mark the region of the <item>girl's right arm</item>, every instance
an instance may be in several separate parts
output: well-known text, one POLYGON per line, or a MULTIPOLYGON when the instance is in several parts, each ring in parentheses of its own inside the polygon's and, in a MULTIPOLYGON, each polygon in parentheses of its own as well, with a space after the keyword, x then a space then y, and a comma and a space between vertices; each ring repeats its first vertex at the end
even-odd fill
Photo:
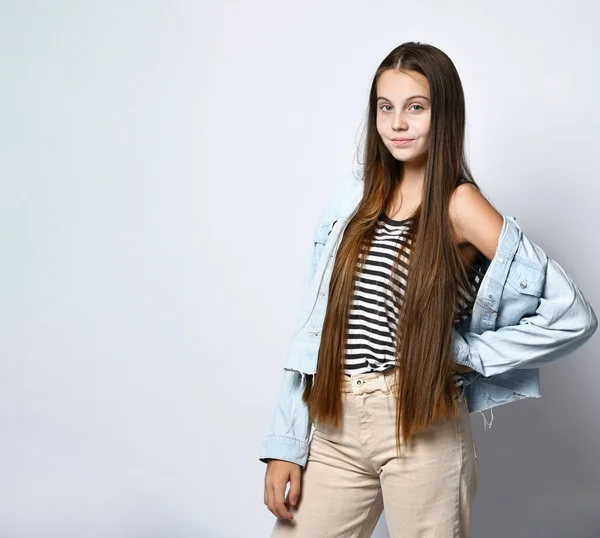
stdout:
POLYGON ((308 456, 309 441, 311 426, 309 422, 308 407, 301 399, 305 384, 304 374, 294 370, 284 369, 275 412, 270 429, 262 444, 260 460, 266 463, 271 459, 285 460, 300 465, 301 469, 305 467, 308 456))
POLYGON ((295 505, 299 498, 301 486, 301 473, 307 462, 309 447, 309 439, 311 427, 308 415, 308 406, 301 400, 304 386, 304 377, 300 372, 284 369, 283 377, 275 414, 268 434, 263 442, 260 460, 267 463, 264 487, 264 503, 275 516, 282 519, 293 519, 293 515, 289 510, 290 504, 295 505), (290 503, 285 503, 285 492, 288 481, 290 485, 288 498, 290 503))

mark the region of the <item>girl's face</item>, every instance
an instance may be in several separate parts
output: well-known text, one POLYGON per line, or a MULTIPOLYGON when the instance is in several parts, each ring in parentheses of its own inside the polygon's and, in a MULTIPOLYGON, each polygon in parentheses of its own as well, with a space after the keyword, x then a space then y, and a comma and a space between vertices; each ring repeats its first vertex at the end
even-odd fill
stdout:
POLYGON ((430 107, 429 85, 426 77, 414 71, 402 72, 389 69, 382 73, 377 83, 377 113, 376 120, 377 130, 384 144, 397 160, 405 162, 421 163, 426 161, 429 147, 430 107), (394 141, 401 138, 410 139, 406 142, 394 141))

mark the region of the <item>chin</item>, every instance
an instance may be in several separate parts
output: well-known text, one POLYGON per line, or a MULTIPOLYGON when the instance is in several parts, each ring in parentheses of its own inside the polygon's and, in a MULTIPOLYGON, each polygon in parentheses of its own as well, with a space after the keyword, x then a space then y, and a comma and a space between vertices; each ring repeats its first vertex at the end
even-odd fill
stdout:
POLYGON ((395 147, 389 150, 396 159, 408 162, 410 161, 419 160, 426 156, 426 153, 421 152, 411 149, 410 151, 401 149, 395 147))
POLYGON ((411 160, 412 160, 419 157, 419 154, 415 154, 415 152, 413 151, 409 151, 396 148, 392 148, 394 149, 390 150, 393 156, 400 160, 406 161, 411 160))

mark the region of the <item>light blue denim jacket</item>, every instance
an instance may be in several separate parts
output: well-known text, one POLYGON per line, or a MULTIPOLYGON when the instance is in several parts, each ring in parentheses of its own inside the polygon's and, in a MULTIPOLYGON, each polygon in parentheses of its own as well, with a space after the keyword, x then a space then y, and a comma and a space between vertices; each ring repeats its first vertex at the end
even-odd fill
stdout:
MULTIPOLYGON (((524 235, 515 218, 503 215, 503 225, 495 256, 484 265, 485 275, 481 281, 472 314, 453 330, 453 360, 474 370, 463 375, 465 396, 470 414, 525 398, 540 398, 539 367, 564 357, 579 348, 590 338, 597 328, 597 319, 594 311, 573 281, 560 265, 524 235)), ((311 428, 307 406, 301 400, 306 376, 316 372, 321 333, 327 305, 329 284, 335 255, 346 226, 356 212, 363 193, 362 173, 351 173, 338 184, 314 234, 313 249, 299 317, 283 367, 283 376, 274 417, 269 431, 262 444, 260 460, 280 459, 306 466, 311 428)))

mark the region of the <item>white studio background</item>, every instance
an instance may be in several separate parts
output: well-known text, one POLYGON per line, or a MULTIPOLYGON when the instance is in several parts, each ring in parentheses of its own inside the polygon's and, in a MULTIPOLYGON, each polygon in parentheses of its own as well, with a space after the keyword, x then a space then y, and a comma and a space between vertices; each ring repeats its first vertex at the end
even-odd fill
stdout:
MULTIPOLYGON (((257 457, 274 410, 283 360, 297 315, 314 226, 338 179, 353 169, 367 106, 369 84, 379 62, 394 47, 410 39, 437 45, 454 60, 465 87, 468 118, 467 148, 476 181, 500 212, 517 217, 525 232, 567 270, 596 309, 600 312, 597 153, 600 118, 598 61, 600 8, 595 2, 348 2, 38 1, 0 1, 0 200, 2 271, 0 286, 0 538, 258 538, 268 536, 275 519, 263 503, 264 464, 257 457)), ((480 461, 480 483, 473 514, 474 538, 597 538, 600 525, 600 435, 595 418, 600 408, 598 344, 595 338, 580 351, 541 372, 543 397, 496 408, 492 428, 485 431, 481 414, 472 415, 480 461)), ((383 517, 373 536, 388 537, 383 517)))

